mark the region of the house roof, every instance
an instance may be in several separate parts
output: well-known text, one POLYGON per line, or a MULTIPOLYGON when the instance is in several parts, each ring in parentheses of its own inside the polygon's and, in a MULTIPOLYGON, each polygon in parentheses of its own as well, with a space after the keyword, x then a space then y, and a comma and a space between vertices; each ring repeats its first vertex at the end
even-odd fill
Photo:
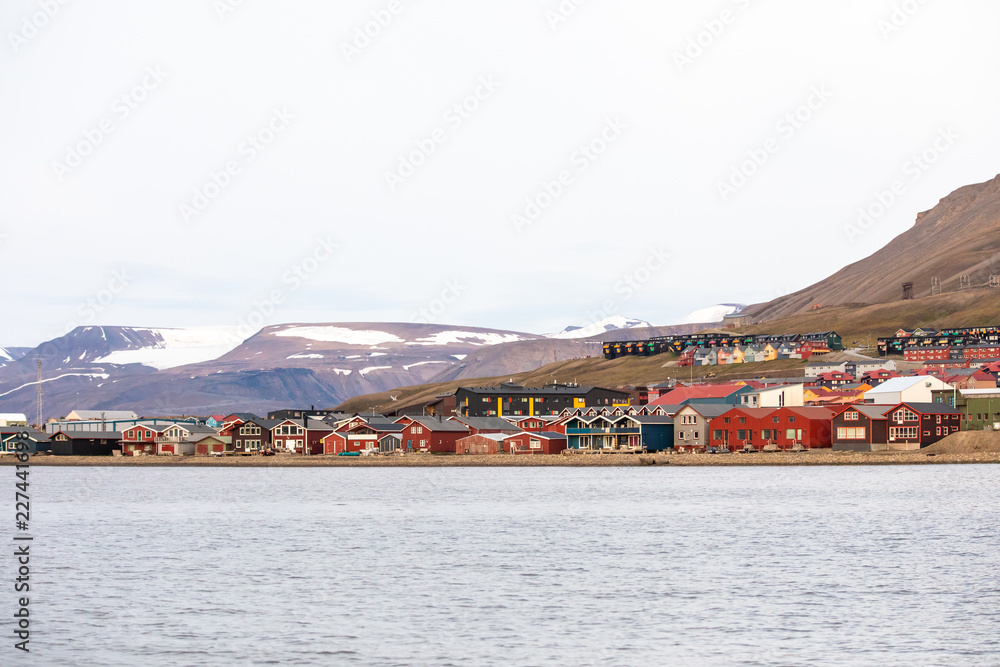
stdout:
MULTIPOLYGON (((893 378, 866 392, 866 395, 895 393, 907 390, 924 382, 933 382, 934 376, 923 375, 919 376, 908 376, 893 378)), ((940 388, 935 386, 931 388, 940 388)))
POLYGON ((665 394, 656 400, 648 403, 655 406, 680 404, 700 398, 725 398, 737 392, 747 389, 745 385, 699 385, 701 386, 679 387, 665 394))
POLYGON ((690 403, 680 407, 681 410, 689 408, 696 412, 704 418, 711 419, 719 416, 737 407, 729 404, 700 403, 690 403))
MULTIPOLYGON (((506 419, 498 417, 472 417, 458 416, 451 419, 457 421, 477 430, 501 430, 516 431, 517 427, 506 419)), ((520 420, 529 419, 535 419, 547 421, 544 417, 528 417, 520 420)))
MULTIPOLYGON (((674 422, 673 418, 666 416, 652 415, 648 416, 642 415, 627 416, 627 419, 630 419, 641 424, 649 424, 653 425, 658 424, 673 424, 674 422)), ((626 419, 624 416, 622 419, 626 419)))
MULTIPOLYGON (((487 438, 499 442, 505 439, 511 435, 510 433, 478 433, 480 434, 467 436, 470 438, 479 437, 487 438)), ((465 440, 465 438, 462 438, 458 441, 465 440)))
POLYGON ((849 406, 842 411, 846 412, 849 410, 854 410, 863 414, 871 419, 883 419, 887 413, 895 407, 890 405, 880 405, 859 404, 849 406))
MULTIPOLYGON (((906 402, 902 404, 921 414, 959 414, 960 411, 947 404, 943 403, 906 402)), ((894 409, 900 406, 892 406, 894 409)))
POLYGON ((133 411, 113 410, 73 410, 68 414, 73 414, 80 420, 105 420, 105 421, 138 419, 138 416, 133 411))
POLYGON ((27 435, 32 440, 39 442, 46 442, 49 440, 49 436, 31 427, 22 427, 0 427, 0 434, 5 440, 8 436, 17 435, 23 433, 27 435))
POLYGON ((414 417, 414 421, 424 426, 433 431, 448 432, 468 432, 468 427, 461 423, 452 421, 447 421, 432 417, 414 417))
POLYGON ((51 440, 56 434, 62 434, 71 440, 83 440, 106 439, 120 440, 122 435, 121 432, 113 431, 100 431, 78 430, 60 430, 49 436, 51 440))
POLYGON ((532 437, 538 437, 549 440, 565 440, 567 436, 564 434, 553 432, 539 432, 537 433, 524 431, 520 433, 511 435, 507 435, 504 439, 522 436, 523 435, 528 435, 532 437))

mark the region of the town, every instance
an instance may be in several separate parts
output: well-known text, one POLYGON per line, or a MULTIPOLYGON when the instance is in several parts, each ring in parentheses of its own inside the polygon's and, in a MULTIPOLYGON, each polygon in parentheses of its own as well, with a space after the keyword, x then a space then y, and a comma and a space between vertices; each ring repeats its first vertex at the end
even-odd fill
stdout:
POLYGON ((510 382, 490 387, 462 387, 428 401, 389 412, 365 414, 310 408, 273 411, 263 417, 249 413, 218 414, 205 417, 141 417, 131 411, 81 409, 31 428, 24 414, 0 414, 0 452, 11 453, 20 445, 30 453, 69 456, 248 456, 260 455, 357 456, 424 454, 489 454, 544 455, 584 453, 800 451, 825 448, 837 451, 901 451, 922 449, 959 430, 1000 430, 1000 327, 943 331, 901 330, 878 345, 889 353, 878 359, 856 355, 840 361, 830 359, 831 351, 844 349, 837 333, 746 337, 707 334, 605 345, 605 355, 651 354, 650 350, 678 350, 681 365, 710 365, 791 358, 810 359, 802 377, 744 379, 708 384, 668 382, 659 385, 613 389, 558 383, 532 389, 510 382), (887 356, 902 353, 906 370, 887 356))

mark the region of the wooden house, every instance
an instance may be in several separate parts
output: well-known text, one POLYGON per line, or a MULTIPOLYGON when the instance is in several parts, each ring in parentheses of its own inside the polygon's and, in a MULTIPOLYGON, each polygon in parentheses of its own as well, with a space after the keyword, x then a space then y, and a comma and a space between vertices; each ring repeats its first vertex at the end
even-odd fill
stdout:
POLYGON ((502 443, 505 451, 511 454, 520 455, 550 455, 559 454, 566 449, 567 435, 551 432, 534 433, 524 432, 519 434, 506 436, 502 443))

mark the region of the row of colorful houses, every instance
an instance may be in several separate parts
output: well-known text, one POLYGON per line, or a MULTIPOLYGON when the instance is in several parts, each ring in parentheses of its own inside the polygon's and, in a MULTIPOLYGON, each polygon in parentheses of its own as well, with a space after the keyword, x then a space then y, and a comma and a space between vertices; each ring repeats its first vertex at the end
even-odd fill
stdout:
POLYGON ((880 356, 905 355, 919 355, 920 348, 944 348, 960 350, 970 348, 970 354, 985 353, 984 348, 1000 346, 1000 326, 983 326, 937 330, 928 328, 907 329, 901 328, 891 336, 878 338, 877 347, 880 356))
POLYGON ((782 349, 784 354, 796 354, 801 356, 791 356, 782 358, 808 358, 815 354, 826 353, 843 349, 842 339, 836 332, 828 331, 804 334, 740 334, 729 332, 714 332, 684 335, 665 336, 636 341, 616 341, 604 343, 603 354, 606 359, 613 359, 625 356, 650 356, 663 353, 672 353, 680 355, 690 348, 697 350, 702 349, 738 348, 744 351, 748 348, 753 348, 755 356, 758 349, 763 349, 769 346, 774 350, 782 349))

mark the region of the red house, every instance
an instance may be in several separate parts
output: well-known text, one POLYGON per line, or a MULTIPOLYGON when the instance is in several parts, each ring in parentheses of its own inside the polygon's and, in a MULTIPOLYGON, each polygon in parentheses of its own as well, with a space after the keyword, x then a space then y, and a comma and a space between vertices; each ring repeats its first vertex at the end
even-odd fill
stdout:
POLYGON ((503 451, 503 441, 512 434, 498 433, 479 433, 460 438, 456 442, 455 454, 476 455, 493 455, 503 451))
POLYGON ((735 450, 748 449, 752 450, 775 449, 779 450, 827 448, 832 446, 831 423, 835 411, 827 408, 817 407, 784 407, 779 409, 757 408, 734 408, 711 420, 709 425, 710 446, 735 450))
POLYGON ((881 369, 865 373, 861 378, 859 382, 867 384, 874 388, 888 380, 896 377, 900 377, 900 374, 894 371, 881 369))
POLYGON ((855 379, 849 374, 841 371, 834 371, 818 375, 813 382, 813 386, 823 387, 835 389, 844 385, 855 383, 855 379))
POLYGON ((402 442, 402 448, 404 452, 454 453, 456 449, 456 443, 459 438, 470 435, 470 429, 463 424, 458 422, 429 417, 416 417, 410 419, 410 423, 401 430, 402 442))
POLYGON ((137 452, 141 452, 152 455, 157 453, 156 440, 171 424, 161 425, 138 424, 123 431, 121 441, 123 455, 132 455, 137 452))
POLYGON ((503 440, 504 451, 517 455, 524 454, 531 455, 535 454, 550 455, 559 454, 567 448, 567 438, 565 434, 550 432, 531 433, 524 432, 516 435, 509 436, 503 440))
POLYGON ((975 360, 991 360, 1000 359, 1000 344, 982 344, 964 347, 964 355, 966 359, 975 360))
POLYGON ((888 448, 897 450, 918 449, 926 447, 959 430, 961 423, 961 414, 954 408, 942 403, 903 403, 891 409, 886 415, 888 422, 888 448))
POLYGON ((508 418, 494 417, 480 417, 452 416, 449 420, 463 425, 467 427, 472 435, 481 434, 514 434, 522 431, 515 424, 517 420, 533 420, 542 421, 542 417, 512 417, 508 418))
POLYGON ((949 360, 951 357, 951 346, 917 346, 904 348, 904 359, 908 362, 922 362, 936 360, 949 360))
POLYGON ((337 429, 321 437, 320 441, 322 445, 322 454, 339 454, 347 451, 347 435, 346 430, 341 430, 337 429))

